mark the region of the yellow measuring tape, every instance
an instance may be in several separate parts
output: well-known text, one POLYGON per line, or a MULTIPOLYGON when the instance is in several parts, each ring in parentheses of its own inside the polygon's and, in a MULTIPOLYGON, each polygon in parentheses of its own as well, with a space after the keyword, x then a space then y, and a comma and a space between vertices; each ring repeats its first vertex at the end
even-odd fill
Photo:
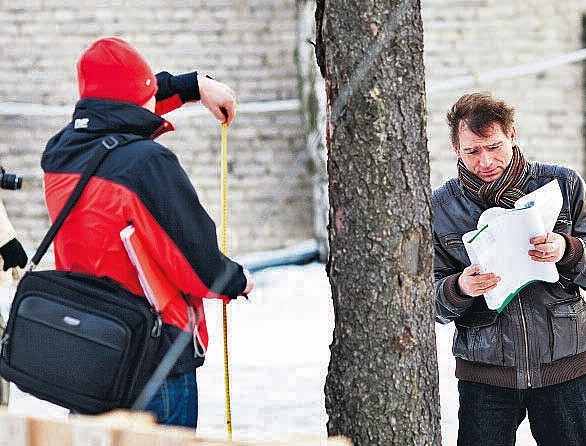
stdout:
MULTIPOLYGON (((221 143, 221 251, 227 255, 227 228, 228 208, 227 204, 228 190, 228 172, 227 149, 227 124, 222 122, 221 143)), ((222 314, 224 354, 224 366, 225 398, 226 424, 229 439, 232 440, 232 426, 229 369, 228 339, 227 304, 223 301, 222 314)))

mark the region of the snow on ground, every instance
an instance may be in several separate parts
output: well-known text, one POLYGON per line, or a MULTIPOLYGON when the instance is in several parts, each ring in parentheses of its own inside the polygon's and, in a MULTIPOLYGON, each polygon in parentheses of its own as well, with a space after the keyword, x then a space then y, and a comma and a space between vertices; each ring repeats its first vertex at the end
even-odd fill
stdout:
MULTIPOLYGON (((230 382, 233 436, 235 440, 267 439, 299 434, 325 437, 326 419, 323 390, 328 365, 333 319, 329 284, 322 264, 313 263, 305 266, 289 266, 268 269, 255 274, 256 287, 249 301, 241 298, 229 306, 230 382)), ((221 321, 221 304, 217 301, 206 302, 206 313, 211 340, 205 365, 198 370, 199 408, 200 412, 198 434, 203 437, 226 438, 223 351, 221 321)), ((436 325, 441 401, 443 446, 456 445, 458 400, 453 358, 451 352, 452 326, 436 325)), ((12 386, 9 411, 52 417, 65 417, 67 412, 63 409, 25 394, 12 386)), ((534 446, 526 420, 517 433, 517 446, 534 446)), ((0 301, 2 312, 6 317, 7 300, 5 296, 0 301)))

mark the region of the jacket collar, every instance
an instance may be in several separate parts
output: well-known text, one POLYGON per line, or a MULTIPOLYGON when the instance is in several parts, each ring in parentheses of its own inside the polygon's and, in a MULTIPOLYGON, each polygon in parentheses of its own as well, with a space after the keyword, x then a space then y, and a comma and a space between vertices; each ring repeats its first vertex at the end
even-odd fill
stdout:
POLYGON ((73 115, 71 124, 74 131, 90 133, 130 133, 153 139, 165 133, 175 129, 172 124, 159 116, 142 107, 130 103, 90 98, 86 98, 77 102, 73 115))

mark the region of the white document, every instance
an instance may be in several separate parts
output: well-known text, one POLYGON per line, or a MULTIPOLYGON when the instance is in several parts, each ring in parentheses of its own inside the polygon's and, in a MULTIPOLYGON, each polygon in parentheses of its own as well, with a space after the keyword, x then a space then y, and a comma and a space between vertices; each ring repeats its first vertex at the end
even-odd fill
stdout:
POLYGON ((488 308, 501 312, 514 296, 524 287, 534 281, 556 282, 559 278, 555 263, 544 263, 531 260, 527 252, 535 247, 528 242, 532 237, 552 231, 562 207, 563 200, 557 179, 554 180, 516 201, 513 210, 496 207, 488 209, 480 216, 476 230, 466 233, 462 238, 471 263, 480 265, 482 273, 493 272, 502 278, 495 288, 484 295, 488 308))

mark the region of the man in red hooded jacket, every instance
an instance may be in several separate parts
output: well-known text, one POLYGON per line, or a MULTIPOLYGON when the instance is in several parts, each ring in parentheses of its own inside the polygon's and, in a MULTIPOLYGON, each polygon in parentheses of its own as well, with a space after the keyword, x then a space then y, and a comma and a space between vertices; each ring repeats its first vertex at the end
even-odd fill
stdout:
POLYGON ((220 120, 230 124, 235 113, 235 99, 231 88, 194 72, 176 76, 164 72, 154 75, 147 61, 130 45, 120 38, 108 37, 96 40, 81 56, 77 64, 79 95, 72 120, 67 126, 49 140, 42 157, 46 202, 51 220, 55 220, 100 141, 107 135, 126 134, 143 137, 116 149, 105 159, 55 238, 54 249, 57 269, 109 277, 133 293, 144 295, 135 269, 121 241, 120 232, 129 225, 133 225, 145 248, 176 291, 162 312, 164 341, 160 353, 161 359, 182 330, 194 330, 194 343, 184 350, 167 378, 147 408, 155 412, 160 423, 197 427, 197 389, 195 369, 203 363, 208 340, 202 298, 219 298, 227 302, 252 290, 253 282, 246 270, 218 250, 215 225, 200 203, 194 187, 173 152, 153 140, 174 127, 160 116, 188 102, 200 100, 220 120))

